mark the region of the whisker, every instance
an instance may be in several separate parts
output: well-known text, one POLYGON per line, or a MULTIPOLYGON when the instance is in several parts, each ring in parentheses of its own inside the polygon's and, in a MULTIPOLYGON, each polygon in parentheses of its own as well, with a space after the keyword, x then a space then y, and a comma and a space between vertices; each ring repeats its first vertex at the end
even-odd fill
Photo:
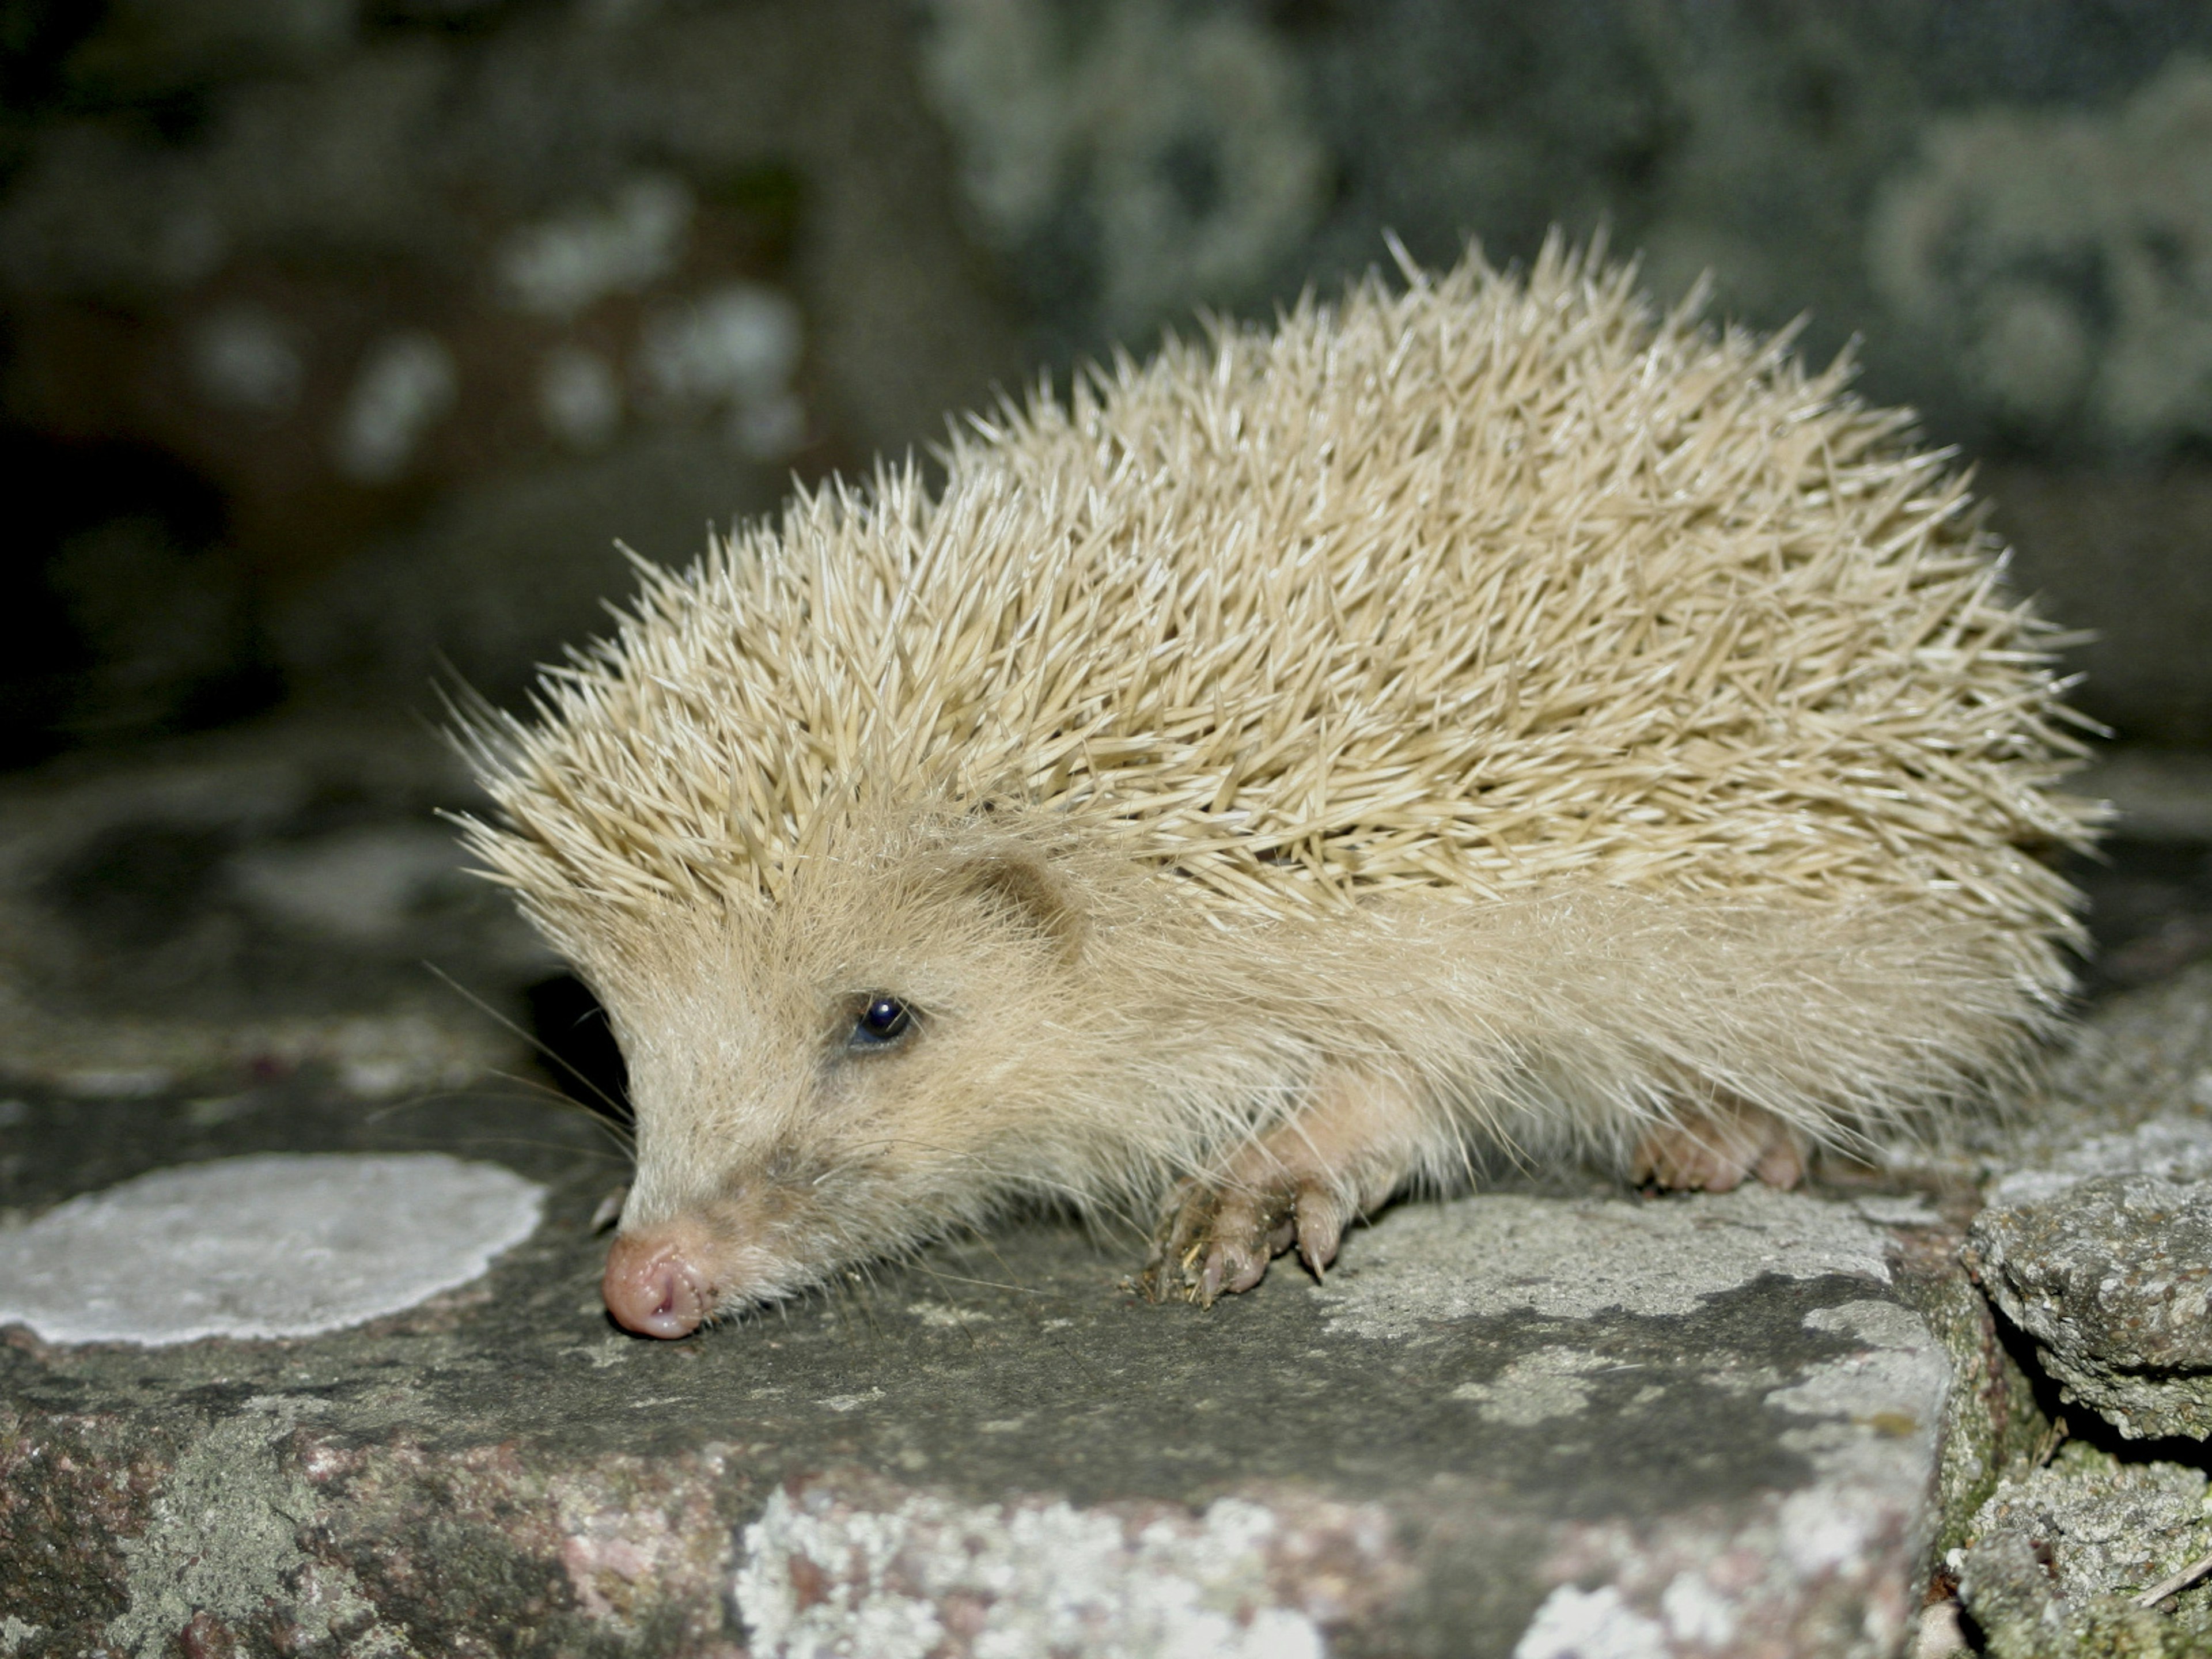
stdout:
POLYGON ((625 1123, 634 1121, 634 1114, 627 1103, 610 1096, 600 1085, 532 1032, 464 987, 436 964, 425 959, 420 964, 452 990, 562 1069, 599 1099, 605 1107, 605 1115, 611 1122, 625 1123))
POLYGON ((948 1273, 935 1267, 926 1268, 933 1278, 940 1278, 947 1281, 1027 1295, 1041 1297, 1049 1296, 1052 1292, 1032 1286, 1027 1286, 1010 1282, 988 1280, 948 1273))
MULTIPOLYGON (((611 1139, 626 1159, 635 1159, 634 1138, 622 1124, 611 1121, 602 1111, 544 1081, 489 1067, 483 1074, 511 1085, 530 1100, 550 1099, 552 1103, 583 1114, 599 1131, 611 1139)), ((474 1098, 507 1101, 517 1097, 470 1086, 426 1091, 380 1105, 365 1115, 374 1121, 398 1111, 446 1102, 474 1098)))

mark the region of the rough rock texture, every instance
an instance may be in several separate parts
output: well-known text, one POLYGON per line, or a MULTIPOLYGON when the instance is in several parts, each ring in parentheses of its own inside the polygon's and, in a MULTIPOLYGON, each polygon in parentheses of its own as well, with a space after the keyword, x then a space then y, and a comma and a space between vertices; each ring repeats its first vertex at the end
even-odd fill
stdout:
POLYGON ((1963 1601, 1998 1659, 2033 1659, 2093 1651, 2151 1655, 2203 1652, 2212 1635, 2212 1588, 2199 1582, 2166 1601, 2159 1613, 2137 1606, 2137 1595, 2201 1558, 2212 1545, 2212 1516, 2207 1516, 2205 1473, 2166 1462, 2128 1465, 2079 1442, 2065 1447, 2050 1465, 2008 1475, 1973 1520, 1976 1542, 1952 1557, 1963 1601))
POLYGON ((1970 1259, 1982 1284, 2012 1322, 2033 1337, 2043 1367, 2060 1382, 2063 1399, 2089 1406, 2130 1438, 2212 1436, 2212 1182, 2177 1182, 2140 1176, 2108 1176, 2071 1182, 2043 1194, 2021 1176, 1999 1185, 1997 1201, 1978 1218, 1970 1235, 1970 1259))
POLYGON ((2140 1173, 2179 1181, 2212 1177, 2200 1143, 2212 1129, 2212 961, 2104 1001, 2055 1055, 2033 1101, 1968 1126, 1960 1140, 1966 1163, 1949 1166, 1987 1183, 2041 1174, 2057 1177, 2140 1173))
POLYGON ((1135 1242, 1100 1248, 1048 1221, 1016 1226, 794 1307, 667 1345, 617 1335, 599 1310, 591 1212, 620 1167, 592 1152, 588 1125, 475 1095, 374 1115, 301 1073, 252 1111, 210 1124, 171 1097, 92 1104, 32 1091, 14 1097, 5 1197, 17 1216, 147 1166, 275 1143, 333 1149, 442 1146, 504 1162, 550 1188, 547 1222, 479 1283, 359 1328, 291 1341, 61 1347, 16 1329, 0 1346, 0 1597, 15 1654, 216 1652, 453 1654, 487 1639, 518 1654, 803 1652, 985 1653, 1046 1633, 1072 1653, 1852 1653, 1893 1647, 1910 1620, 1947 1431, 1966 1398, 1920 1305, 1942 1302, 1948 1233, 1924 1205, 1743 1193, 1717 1200, 1638 1201, 1607 1192, 1503 1192, 1449 1206, 1407 1206, 1354 1237, 1326 1287, 1281 1271, 1258 1293, 1206 1312, 1143 1303, 1124 1284, 1135 1242))
POLYGON ((959 149, 961 185, 986 236, 1054 327, 1088 336, 1144 334, 1192 302, 1243 305, 1366 267, 1386 227, 1439 264, 1470 229, 1501 254, 1527 257, 1555 221, 1584 233, 1609 219, 1624 243, 1647 249, 1655 284, 1674 293, 1711 268, 1729 311, 1777 326, 1808 307, 1819 349, 1836 349, 1863 322, 1873 369, 1981 431, 2031 412, 2043 432, 2087 416, 2169 437, 2205 411, 2203 298, 2185 274, 2212 222, 2197 174, 2212 26, 2182 4, 2142 5, 2123 23, 2071 9, 1966 8, 1878 0, 1843 16, 1814 7, 1754 13, 1611 0, 1560 14, 1486 0, 1448 6, 1198 9, 1124 0, 1073 10, 1041 0, 929 0, 924 84, 959 149))
POLYGON ((2212 963, 2202 963, 2168 980, 2111 1000, 2054 1063, 2036 1109, 2008 1122, 1984 1125, 1979 1150, 1987 1205, 1972 1224, 1967 1260, 1984 1289, 2032 1343, 2066 1399, 2093 1407, 2126 1437, 2203 1436, 2212 1430, 2212 1313, 2205 1261, 2212 1258, 2212 963))
POLYGON ((2148 1609, 2134 1599, 2148 1586, 2201 1559, 2212 1540, 2203 1500, 2206 1382, 2203 1202, 2212 1186, 2212 966, 2203 965, 2106 1003, 2056 1065, 2035 1109, 1993 1129, 1979 1150, 1988 1204, 1973 1223, 1966 1257, 2049 1391, 2044 1402, 2081 1437, 2045 1467, 2057 1431, 2026 1457, 2015 1447, 1990 1499, 1971 1518, 1954 1508, 1944 1577, 1957 1583, 1957 1603, 1939 1603, 1922 1635, 1927 1654, 1943 1653, 1942 1622, 1957 1613, 1997 1659, 2075 1659, 2075 1656, 2197 1654, 2212 1642, 2212 1595, 2199 1579, 2148 1609))
MULTIPOLYGON (((383 1021, 403 959, 476 934, 441 883, 374 849, 442 795, 385 742, 239 737, 126 774, 51 777, 10 797, 9 960, 58 975, 0 1044, 0 1235, 11 1251, 63 1200, 157 1170, 253 1152, 446 1152, 502 1163, 549 1188, 545 1224, 483 1279, 358 1328, 288 1341, 63 1348, 13 1329, 0 1349, 0 1653, 156 1652, 465 1653, 497 1630, 511 1652, 726 1654, 765 1633, 976 1651, 1043 1633, 1132 1648, 1186 1638, 1206 1651, 1591 1654, 1875 1651, 1908 1622, 1923 1542, 1964 1583, 1918 1637, 1955 1618, 1989 1634, 2021 1607, 2026 1654, 2186 1651, 2201 1592, 2146 1613, 2106 1600, 2133 1580, 2084 1581, 2047 1620, 2054 1582, 2033 1550, 2063 1519, 2072 1554, 2148 1573, 2195 1546, 2194 1474, 2174 1444, 2075 1447, 2033 1475, 2049 1425, 1955 1254, 1980 1183, 2005 1202, 2099 1181, 2212 1182, 2212 967, 2114 998, 2053 1069, 2049 1099, 1954 1150, 1860 1197, 1630 1202, 1609 1189, 1508 1189, 1458 1206, 1408 1206, 1358 1235, 1325 1287, 1280 1269, 1254 1298, 1206 1314, 1141 1304, 1120 1287, 1141 1249, 1034 1223, 681 1345, 623 1339, 599 1311, 592 1214, 625 1166, 587 1121, 522 1090, 437 1091, 334 1046, 248 1052, 264 1000, 321 988, 324 1030, 383 1021)), ((387 1020, 387 1057, 431 1041, 387 1020)))

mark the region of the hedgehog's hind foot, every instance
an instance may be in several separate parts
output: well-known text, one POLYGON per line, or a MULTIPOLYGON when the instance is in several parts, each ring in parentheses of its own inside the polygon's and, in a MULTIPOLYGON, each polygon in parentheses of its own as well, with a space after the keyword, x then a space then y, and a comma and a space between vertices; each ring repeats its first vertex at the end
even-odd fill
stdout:
POLYGON ((1410 1094, 1394 1084, 1334 1067, 1318 1079, 1310 1103, 1293 1119, 1242 1145, 1217 1175, 1182 1180, 1173 1193, 1139 1285, 1156 1301, 1178 1297, 1209 1306, 1222 1294, 1249 1291, 1263 1279, 1272 1258, 1295 1247, 1302 1261, 1318 1279, 1334 1259, 1346 1226, 1389 1197, 1416 1169, 1418 1115, 1410 1094))
POLYGON ((1799 1133, 1783 1120, 1764 1110, 1735 1103, 1715 1103, 1647 1126, 1632 1154, 1628 1175, 1633 1182, 1673 1190, 1731 1191, 1748 1177, 1779 1189, 1796 1187, 1805 1176, 1805 1149, 1799 1133))

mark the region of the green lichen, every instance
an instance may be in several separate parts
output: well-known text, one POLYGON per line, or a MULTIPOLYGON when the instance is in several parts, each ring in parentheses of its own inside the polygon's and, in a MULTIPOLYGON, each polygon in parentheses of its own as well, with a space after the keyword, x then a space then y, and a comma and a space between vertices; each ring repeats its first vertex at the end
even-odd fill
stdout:
POLYGON ((152 1502, 145 1531, 119 1543, 127 1564, 128 1606, 106 1628, 107 1641, 142 1659, 161 1659, 179 1630, 202 1612, 232 1624, 261 1620, 272 1604, 292 1605, 303 1638, 327 1638, 335 1627, 355 1632, 362 1650, 399 1659, 415 1650, 394 1632, 375 1630, 374 1610, 355 1586, 320 1569, 318 1596, 301 1599, 295 1589, 309 1562, 298 1540, 300 1520, 313 1513, 315 1497, 304 1478, 285 1466, 279 1449, 302 1413, 304 1401, 268 1396, 251 1401, 240 1414, 216 1421, 184 1454, 152 1502))

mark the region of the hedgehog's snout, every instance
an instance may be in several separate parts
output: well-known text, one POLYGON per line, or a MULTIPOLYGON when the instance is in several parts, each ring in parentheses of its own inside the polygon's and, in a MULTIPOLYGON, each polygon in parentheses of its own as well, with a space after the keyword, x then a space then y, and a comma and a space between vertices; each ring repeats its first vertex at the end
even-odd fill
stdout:
POLYGON ((702 1243, 675 1228, 618 1237, 610 1250, 601 1286, 605 1304, 617 1322, 633 1333, 662 1338, 680 1338, 696 1330, 714 1307, 717 1291, 702 1265, 706 1257, 702 1243))

